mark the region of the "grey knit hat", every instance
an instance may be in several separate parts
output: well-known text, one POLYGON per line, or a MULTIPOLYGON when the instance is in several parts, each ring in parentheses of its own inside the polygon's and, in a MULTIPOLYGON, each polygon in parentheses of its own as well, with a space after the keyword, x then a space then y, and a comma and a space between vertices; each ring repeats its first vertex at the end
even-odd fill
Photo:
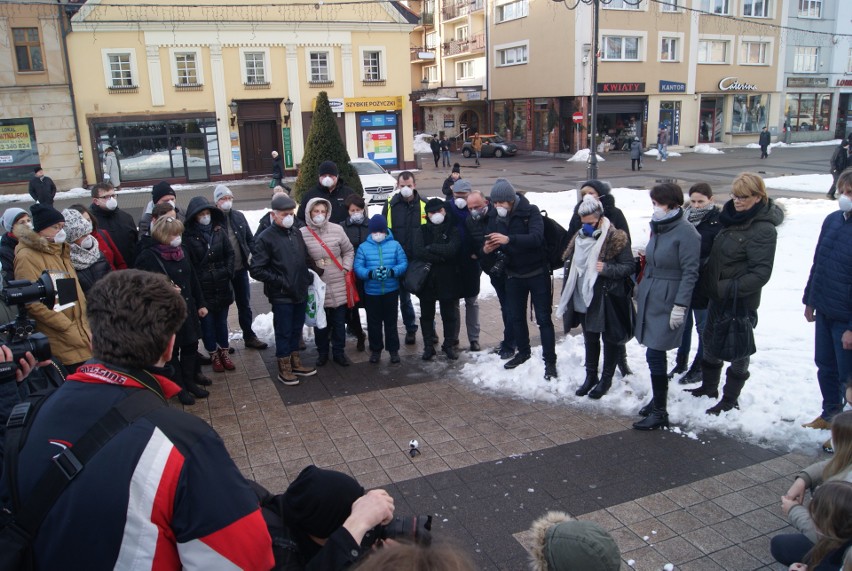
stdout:
POLYGON ((589 521, 579 521, 564 513, 555 511, 548 513, 534 522, 531 529, 533 545, 530 556, 532 570, 540 571, 619 571, 621 567, 621 557, 619 549, 612 536, 597 524, 589 521))
POLYGON ((11 232, 14 225, 23 215, 28 215, 27 211, 20 208, 13 207, 7 209, 2 216, 2 225, 6 232, 11 232))
POLYGON ((91 222, 85 219, 81 213, 75 209, 69 208, 62 211, 62 215, 65 220, 66 242, 71 243, 86 235, 91 233, 93 229, 91 222))
POLYGON ((491 203, 500 202, 514 202, 516 197, 516 193, 514 188, 508 180, 504 178, 499 178, 495 181, 490 194, 491 203))
POLYGON ((233 193, 227 186, 223 185, 217 185, 214 190, 213 197, 214 203, 218 203, 219 200, 224 197, 229 197, 233 198, 233 193))
POLYGON ((274 210, 282 211, 296 208, 296 202, 288 195, 283 193, 279 193, 274 196, 271 202, 271 209, 274 210))
POLYGON ((604 210, 601 202, 596 198, 590 194, 587 194, 583 199, 579 205, 577 214, 581 217, 591 214, 595 214, 602 215, 604 210))
POLYGON ((463 179, 458 179, 460 180, 455 181, 452 187, 452 192, 457 193, 469 193, 472 189, 470 184, 467 180, 463 179))

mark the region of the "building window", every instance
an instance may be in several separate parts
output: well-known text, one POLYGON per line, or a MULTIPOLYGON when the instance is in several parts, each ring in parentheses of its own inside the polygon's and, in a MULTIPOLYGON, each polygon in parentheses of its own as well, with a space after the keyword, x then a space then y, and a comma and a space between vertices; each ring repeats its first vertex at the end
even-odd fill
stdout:
POLYGON ((760 131, 762 127, 767 125, 767 111, 769 107, 769 94, 758 94, 754 95, 744 94, 734 94, 733 99, 732 124, 732 132, 739 133, 755 133, 760 131))
POLYGON ((196 85, 200 84, 198 74, 197 55, 193 52, 175 53, 175 77, 177 86, 190 85, 196 85))
POLYGON ((519 65, 528 63, 528 45, 520 45, 501 49, 497 49, 497 66, 500 67, 506 66, 519 65))
POLYGON ((730 15, 730 4, 729 0, 701 0, 700 8, 702 11, 714 14, 726 15, 730 15))
POLYGON ((640 10, 641 6, 642 0, 612 0, 606 3, 602 3, 602 7, 605 9, 618 10, 640 10))
POLYGON ((310 52, 310 82, 315 83, 327 82, 331 81, 329 70, 329 61, 328 52, 310 52))
POLYGON ((364 81, 382 81, 384 78, 382 73, 381 56, 381 52, 379 51, 368 50, 363 52, 363 77, 364 81))
POLYGON ((436 32, 431 32, 426 34, 425 43, 425 47, 429 49, 435 49, 439 41, 438 36, 436 32))
POLYGON ((679 61, 679 38, 662 37, 661 42, 660 60, 666 62, 674 62, 679 61))
POLYGON ((245 74, 245 84, 263 84, 268 83, 266 72, 265 59, 265 52, 244 52, 245 74))
POLYGON ((474 76, 474 61, 470 60, 466 61, 457 62, 456 67, 456 79, 461 80, 472 79, 474 76))
POLYGON ((819 47, 797 46, 795 47, 794 62, 794 72, 799 73, 813 73, 817 72, 818 66, 819 47))
POLYGON ((496 11, 496 21, 498 23, 521 18, 528 16, 529 4, 529 0, 517 0, 515 1, 497 6, 496 11))
POLYGON ((438 81, 438 68, 437 64, 432 66, 428 66, 424 68, 424 74, 426 79, 431 83, 438 81))
POLYGON ((785 121, 788 128, 793 131, 801 131, 828 130, 829 126, 832 107, 832 95, 828 93, 786 93, 785 121))
POLYGON ((603 52, 602 59, 609 61, 639 61, 639 55, 640 37, 622 36, 603 36, 603 52))
POLYGON ((716 40, 699 40, 699 44, 698 63, 723 64, 728 62, 728 41, 716 40))
POLYGON ((13 35, 18 71, 21 72, 29 72, 44 71, 44 65, 39 37, 39 32, 38 28, 13 28, 13 35))
POLYGON ((770 0, 743 0, 743 16, 750 17, 757 17, 766 18, 770 17, 770 13, 769 6, 770 0))
POLYGON ((798 0, 798 17, 803 18, 813 18, 817 19, 821 18, 821 12, 823 0, 798 0))
POLYGON ((110 77, 109 79, 110 87, 117 88, 130 87, 135 86, 132 69, 132 57, 130 53, 116 53, 108 55, 110 77))
POLYGON ((463 41, 469 39, 469 26, 463 25, 464 26, 459 26, 455 28, 455 40, 459 41, 463 41))
POLYGON ((683 5, 683 0, 659 0, 660 7, 662 12, 667 13, 674 13, 682 11, 683 5))
POLYGON ((769 50, 769 44, 765 42, 756 42, 746 41, 741 43, 740 60, 740 64, 749 65, 766 65, 768 62, 767 58, 769 50))

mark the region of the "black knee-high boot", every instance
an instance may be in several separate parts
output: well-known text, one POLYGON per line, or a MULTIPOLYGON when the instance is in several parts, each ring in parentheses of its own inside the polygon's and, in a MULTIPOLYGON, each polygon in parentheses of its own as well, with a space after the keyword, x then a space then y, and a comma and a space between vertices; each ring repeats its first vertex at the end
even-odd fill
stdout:
POLYGON ((585 357, 585 363, 586 375, 584 383, 575 391, 576 396, 586 396, 599 381, 598 374, 598 364, 600 357, 601 346, 600 341, 600 334, 584 333, 585 357))
POLYGON ((618 353, 617 366, 623 378, 633 373, 628 364, 627 357, 626 346, 622 344, 618 346, 618 353))
POLYGON ((726 373, 726 381, 723 390, 723 395, 721 401, 706 411, 706 414, 718 416, 722 412, 728 411, 739 407, 738 398, 743 388, 745 383, 750 376, 749 372, 743 373, 735 373, 729 367, 726 373))
POLYGON ((596 400, 607 394, 611 386, 617 363, 618 353, 618 345, 604 343, 604 358, 603 367, 600 380, 589 393, 589 397, 596 400))
POLYGON ((653 398, 653 408, 649 415, 642 420, 633 424, 633 428, 639 430, 653 430, 659 428, 664 428, 669 426, 669 420, 666 408, 667 404, 668 376, 664 375, 651 375, 653 398))
POLYGON ((722 368, 724 364, 722 361, 717 364, 709 363, 703 360, 701 364, 702 380, 702 386, 696 389, 686 390, 696 397, 707 396, 714 398, 718 398, 718 388, 720 381, 722 368))

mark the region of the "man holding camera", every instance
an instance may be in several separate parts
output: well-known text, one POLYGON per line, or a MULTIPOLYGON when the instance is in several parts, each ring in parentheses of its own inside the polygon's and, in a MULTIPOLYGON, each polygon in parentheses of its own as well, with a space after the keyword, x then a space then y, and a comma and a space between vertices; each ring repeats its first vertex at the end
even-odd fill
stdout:
POLYGON ((539 209, 517 192, 508 180, 499 177, 492 188, 490 199, 494 209, 488 213, 482 250, 487 265, 491 265, 491 275, 506 273, 506 295, 513 332, 517 343, 517 353, 503 366, 507 369, 514 369, 531 358, 531 350, 525 309, 527 298, 531 297, 535 313, 535 318, 540 330, 545 368, 544 379, 549 380, 557 377, 555 345, 555 332, 551 317, 552 305, 551 281, 545 256, 544 223, 539 209))

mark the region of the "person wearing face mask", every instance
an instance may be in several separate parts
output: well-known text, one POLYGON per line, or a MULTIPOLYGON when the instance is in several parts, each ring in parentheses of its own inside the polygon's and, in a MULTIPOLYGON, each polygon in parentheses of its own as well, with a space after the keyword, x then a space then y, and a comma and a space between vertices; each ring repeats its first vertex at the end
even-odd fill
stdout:
MULTIPOLYGON (((469 343, 470 351, 475 352, 482 350, 479 343, 480 326, 478 297, 480 289, 480 276, 482 271, 479 264, 476 245, 467 228, 467 221, 471 213, 467 207, 467 197, 472 190, 468 180, 459 180, 454 185, 452 195, 445 203, 445 209, 447 215, 456 226, 460 236, 461 244, 458 261, 459 276, 461 280, 461 296, 465 303, 465 322, 469 343)), ((455 321, 456 327, 453 338, 458 340, 460 331, 460 299, 454 302, 457 316, 455 321)))
POLYGON ((93 185, 91 192, 92 202, 89 208, 90 213, 97 221, 97 227, 98 233, 105 237, 104 233, 108 234, 126 264, 131 268, 134 264, 137 244, 139 240, 139 234, 136 223, 131 215, 119 207, 115 189, 107 181, 93 185))
MULTIPOLYGON (((342 226, 356 253, 360 246, 370 234, 369 225, 366 214, 366 204, 363 198, 354 193, 343 202, 349 214, 342 226)), ((359 310, 364 307, 365 294, 363 281, 356 273, 356 282, 360 300, 356 307, 347 308, 346 321, 348 333, 356 337, 357 341, 357 350, 361 352, 365 351, 366 336, 363 330, 359 310)))
POLYGON ((425 208, 429 223, 416 229, 414 234, 413 259, 428 262, 431 266, 426 282, 419 295, 421 311, 420 324, 424 343, 423 360, 431 360, 436 354, 434 343, 437 338, 435 327, 436 301, 440 306, 444 337, 442 348, 448 359, 455 360, 459 358, 455 350, 458 313, 455 303, 461 294, 461 287, 458 263, 461 241, 456 224, 447 217, 444 201, 434 198, 426 202, 425 208))
POLYGON ((805 319, 815 325, 815 361, 817 368, 817 378, 822 397, 822 413, 805 427, 825 429, 844 407, 844 390, 847 379, 852 383, 852 293, 852 169, 846 169, 838 179, 837 189, 839 210, 826 216, 821 228, 808 281, 804 291, 805 319))
POLYGON ((33 200, 41 204, 49 205, 53 205, 55 195, 57 191, 57 187, 51 178, 46 176, 42 167, 39 165, 34 168, 34 177, 29 181, 28 191, 33 200))
POLYGON ((448 199, 452 199, 453 190, 453 186, 455 182, 461 179, 460 170, 460 163, 454 163, 452 169, 451 173, 443 183, 442 188, 442 192, 448 199))
POLYGON ((585 348, 586 379, 574 394, 599 399, 610 390, 619 352, 618 346, 629 340, 619 333, 617 340, 607 333, 627 331, 632 335, 629 313, 632 309, 631 290, 624 281, 633 273, 635 265, 627 233, 613 227, 604 214, 603 204, 591 195, 586 195, 580 205, 579 212, 583 224, 579 232, 572 237, 565 252, 564 285, 556 316, 562 316, 566 332, 581 325, 585 348), (603 368, 600 378, 597 371, 603 339, 603 368), (613 312, 606 311, 606 303, 622 310, 613 312))
POLYGON ((61 212, 65 220, 66 242, 70 245, 70 259, 77 273, 82 291, 85 295, 95 283, 114 269, 100 249, 98 242, 92 234, 93 228, 91 223, 86 220, 78 210, 71 208, 67 208, 61 212))
POLYGON ((326 198, 314 198, 307 203, 306 210, 308 214, 305 226, 300 229, 309 255, 315 265, 322 269, 321 278, 326 285, 324 305, 328 327, 315 329, 315 340, 318 352, 317 366, 324 366, 328 361, 330 344, 333 361, 341 366, 347 366, 351 364, 345 353, 345 330, 347 303, 346 282, 346 273, 353 270, 354 249, 345 232, 343 227, 328 220, 331 204, 326 198))
POLYGON ((254 236, 243 213, 234 208, 234 196, 231 190, 225 185, 217 185, 214 190, 213 196, 215 205, 224 213, 225 226, 229 242, 234 253, 234 274, 231 281, 238 313, 238 319, 243 336, 244 347, 253 349, 264 350, 269 346, 258 338, 252 328, 253 315, 250 303, 250 293, 248 269, 251 253, 254 243, 254 236))
POLYGON ((88 209, 81 204, 73 204, 68 207, 80 213, 83 217, 92 227, 92 235, 105 258, 113 270, 122 269, 128 269, 127 265, 108 232, 100 230, 98 226, 97 219, 93 217, 88 209))
POLYGON ((555 332, 551 316, 552 308, 552 294, 550 272, 545 256, 544 239, 544 224, 540 210, 525 197, 517 193, 509 181, 499 177, 491 189, 490 199, 494 209, 488 213, 480 259, 485 267, 491 267, 491 275, 506 275, 506 296, 508 312, 518 350, 503 366, 507 369, 514 369, 530 359, 531 351, 526 314, 527 300, 531 298, 541 336, 545 369, 544 378, 548 380, 558 377, 556 365, 555 332))
POLYGON ((113 186, 115 190, 119 190, 121 185, 120 174, 120 167, 119 162, 113 147, 107 147, 104 152, 104 159, 103 170, 104 182, 107 182, 113 186))
POLYGON ((19 242, 17 235, 21 231, 16 227, 20 225, 30 227, 32 223, 31 217, 25 210, 13 207, 6 210, 3 214, 1 220, 5 232, 0 239, 0 264, 2 264, 2 276, 4 285, 10 281, 14 280, 14 265, 15 249, 19 242))
POLYGON ((304 324, 309 286, 312 282, 309 266, 309 258, 304 239, 299 229, 294 226, 296 202, 285 194, 278 194, 271 201, 273 224, 256 238, 254 251, 250 264, 250 275, 264 284, 264 292, 272 307, 278 375, 276 380, 291 387, 300 384, 299 376, 310 376, 316 374, 316 369, 303 365, 299 351, 299 342, 304 324))
POLYGON ((650 369, 653 399, 638 412, 646 418, 633 424, 633 428, 639 430, 652 430, 668 426, 667 401, 668 383, 666 351, 678 347, 683 337, 686 315, 698 277, 701 239, 696 229, 683 215, 683 191, 676 183, 663 183, 653 187, 649 193, 654 208, 650 224, 651 234, 646 250, 646 264, 636 297, 638 302, 635 330, 636 340, 646 347, 646 360, 650 369))
POLYGON ((226 370, 234 370, 235 366, 229 356, 229 335, 227 319, 229 308, 234 300, 232 284, 234 269, 235 253, 228 238, 224 213, 211 204, 202 196, 192 198, 188 206, 186 227, 183 238, 183 243, 198 276, 208 313, 201 319, 202 342, 210 357, 214 372, 222 372, 226 370))
MULTIPOLYGON (((403 171, 398 175, 397 184, 398 191, 383 206, 382 215, 386 218, 388 225, 396 240, 402 247, 408 260, 412 260, 414 251, 414 237, 420 226, 427 224, 427 217, 425 208, 426 202, 419 194, 416 188, 415 175, 409 171, 403 171)), ((399 296, 400 310, 406 333, 404 341, 406 345, 413 345, 416 341, 416 334, 418 329, 415 311, 409 293, 400 281, 399 288, 399 296)))
POLYGON ((152 213, 154 206, 167 203, 171 204, 175 209, 177 218, 183 222, 185 221, 184 215, 176 205, 176 194, 168 182, 161 181, 152 186, 152 199, 146 207, 138 223, 139 235, 143 236, 149 233, 150 229, 152 213))
POLYGON ((306 222, 306 204, 314 198, 323 198, 329 201, 332 209, 328 219, 335 224, 340 224, 347 218, 348 213, 344 205, 345 199, 354 192, 339 175, 339 169, 333 161, 324 161, 318 166, 318 184, 302 196, 301 203, 296 217, 303 222, 306 222))
POLYGON ((86 316, 86 301, 75 269, 70 259, 70 248, 66 241, 65 220, 61 213, 49 205, 36 204, 31 207, 33 227, 18 225, 15 232, 19 242, 15 252, 14 269, 15 279, 36 281, 46 269, 57 277, 75 279, 77 300, 69 307, 56 311, 40 302, 29 303, 27 307, 30 317, 36 321, 36 331, 44 333, 48 338, 54 358, 61 362, 70 373, 75 371, 78 366, 91 357, 91 333, 86 316))
MULTIPOLYGON (((265 229, 274 224, 274 214, 271 212, 260 218, 257 229, 255 231, 254 236, 255 240, 265 229)), ((291 195, 289 189, 279 185, 272 189, 272 198, 274 199, 277 194, 283 194, 291 195)), ((305 223, 297 218, 295 223, 298 228, 305 223)))

